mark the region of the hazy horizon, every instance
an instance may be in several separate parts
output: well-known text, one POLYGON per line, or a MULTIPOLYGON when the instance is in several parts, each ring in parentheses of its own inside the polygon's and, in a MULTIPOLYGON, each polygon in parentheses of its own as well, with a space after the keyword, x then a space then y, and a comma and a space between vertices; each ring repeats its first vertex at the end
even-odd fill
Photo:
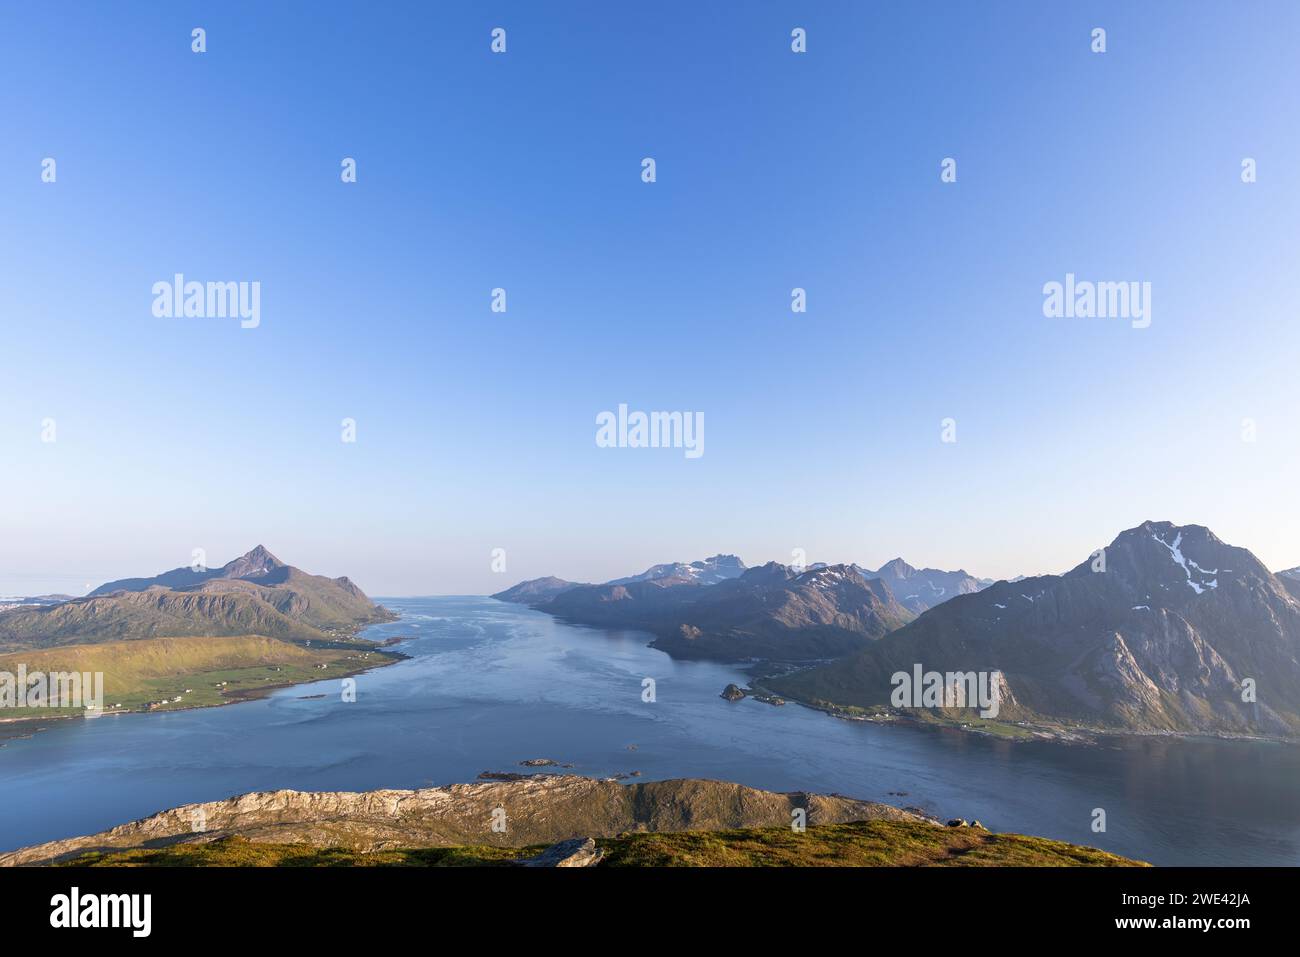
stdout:
MULTIPOLYGON (((261 545, 282 561, 310 573, 334 577, 348 576, 371 597, 443 597, 488 595, 528 579, 550 576, 577 582, 599 583, 640 573, 655 565, 677 562, 687 563, 725 554, 737 555, 747 567, 759 566, 771 561, 792 565, 794 555, 771 556, 753 560, 732 550, 721 549, 688 556, 677 555, 657 558, 636 566, 612 569, 606 564, 594 561, 582 567, 606 570, 590 574, 566 574, 562 568, 525 574, 514 572, 508 561, 504 571, 490 573, 490 582, 477 591, 393 591, 374 587, 345 570, 320 570, 311 563, 289 557, 262 541, 253 546, 230 553, 208 554, 208 567, 217 568, 261 545)), ((62 593, 78 595, 111 581, 137 577, 148 577, 190 564, 183 562, 173 565, 125 570, 102 576, 55 575, 43 577, 0 579, 0 598, 62 593), (69 590, 66 583, 88 579, 74 590, 69 590), (44 583, 50 587, 32 587, 32 583, 44 583)), ((964 570, 974 577, 996 580, 1062 574, 1089 558, 1092 551, 1111 542, 1113 535, 1093 544, 1059 567, 1041 568, 1000 575, 987 575, 963 564, 941 565, 915 559, 904 553, 896 553, 877 561, 865 561, 859 558, 823 557, 807 554, 807 564, 854 564, 874 570, 898 557, 917 568, 937 568, 944 571, 964 570)), ((1272 564, 1256 554, 1273 573, 1287 570, 1299 564, 1272 564)), ((1225 540, 1229 544, 1249 549, 1249 545, 1225 540)), ((1177 525, 1204 524, 1193 522, 1173 522, 1177 525)), ((1116 529, 1116 534, 1127 529, 1116 529)))

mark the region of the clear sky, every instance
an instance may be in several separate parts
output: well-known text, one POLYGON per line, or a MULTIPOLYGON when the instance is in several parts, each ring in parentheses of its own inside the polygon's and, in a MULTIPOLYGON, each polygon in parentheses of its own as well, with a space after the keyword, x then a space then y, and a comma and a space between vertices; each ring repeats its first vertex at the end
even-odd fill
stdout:
POLYGON ((792 557, 876 565, 893 557, 995 577, 1063 570, 1144 518, 1203 524, 1277 568, 1300 564, 1297 283, 1300 272, 1300 5, 1291 2, 817 3, 6 3, 0 27, 0 594, 66 590, 186 564, 199 546, 216 565, 260 543, 305 570, 352 577, 371 594, 483 593, 542 573, 593 581, 725 550, 751 563, 792 557), (180 273, 193 280, 261 282, 261 322, 154 317, 152 285, 180 273), (1065 278, 1152 283, 1150 328, 1118 319, 1044 318, 1042 285, 1065 278), (596 447, 595 417, 618 407, 703 413, 706 452, 596 447), (807 289, 807 313, 790 311, 792 287, 807 289), (342 158, 356 158, 358 182, 340 182, 342 158), (191 52, 192 28, 207 29, 207 53, 191 52), (507 312, 490 311, 492 288, 507 289, 507 312), (506 28, 506 53, 490 52, 492 28, 506 28), (791 52, 793 28, 806 28, 808 53, 791 52), (957 182, 939 181, 944 157, 957 160, 957 182), (1092 28, 1106 28, 1106 53, 1091 52, 1092 28), (657 182, 641 182, 642 158, 656 159, 657 182), (1258 182, 1241 182, 1244 157, 1256 159, 1258 182), (342 419, 356 419, 356 443, 341 442, 342 419), (506 549, 506 572, 491 571, 491 549, 506 549), (43 158, 56 159, 57 182, 42 183, 43 158), (958 441, 941 442, 941 420, 952 417, 958 441))

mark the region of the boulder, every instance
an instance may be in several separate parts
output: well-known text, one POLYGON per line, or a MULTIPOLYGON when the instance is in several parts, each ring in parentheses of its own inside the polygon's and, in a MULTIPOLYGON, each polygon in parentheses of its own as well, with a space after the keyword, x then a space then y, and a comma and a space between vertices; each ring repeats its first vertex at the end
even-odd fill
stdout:
POLYGON ((598 863, 603 858, 603 851, 597 847, 593 838, 572 838, 554 844, 535 857, 522 860, 518 862, 522 867, 589 867, 598 863))

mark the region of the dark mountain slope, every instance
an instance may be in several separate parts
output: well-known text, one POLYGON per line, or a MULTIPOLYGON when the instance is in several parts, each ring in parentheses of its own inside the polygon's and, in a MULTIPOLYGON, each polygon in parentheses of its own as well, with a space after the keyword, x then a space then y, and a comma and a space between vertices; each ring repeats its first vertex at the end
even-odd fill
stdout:
POLYGON ((673 577, 571 589, 536 607, 571 621, 598 626, 644 629, 657 635, 653 645, 678 657, 735 660, 758 658, 785 660, 808 660, 845 655, 908 621, 912 614, 896 602, 884 582, 866 579, 848 565, 829 566, 802 572, 771 562, 710 586, 699 585, 692 579, 673 577))
POLYGON ((1094 571, 1089 560, 1063 575, 1002 582, 935 607, 904 628, 841 662, 769 682, 776 691, 806 700, 862 706, 887 704, 893 674, 916 666, 935 671, 1002 671, 1009 697, 1002 704, 1002 717, 1055 720, 1126 729, 1285 734, 1300 732, 1300 601, 1247 550, 1227 545, 1203 527, 1149 522, 1120 534, 1105 551, 1105 571, 1094 571), (1258 704, 1241 700, 1245 678, 1254 680, 1258 704))

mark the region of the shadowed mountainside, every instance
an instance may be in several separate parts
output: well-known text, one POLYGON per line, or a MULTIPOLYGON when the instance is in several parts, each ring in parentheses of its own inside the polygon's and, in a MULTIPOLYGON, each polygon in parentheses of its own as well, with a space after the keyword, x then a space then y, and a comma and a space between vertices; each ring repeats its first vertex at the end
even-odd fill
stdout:
POLYGON ((653 646, 681 658, 804 660, 821 659, 849 654, 910 620, 913 614, 897 602, 887 586, 878 579, 867 579, 849 565, 825 566, 801 572, 777 563, 746 569, 741 575, 707 586, 685 579, 671 577, 569 589, 533 607, 561 618, 584 624, 651 631, 656 637, 653 646))
POLYGON ((958 595, 977 591, 990 583, 963 572, 916 568, 897 558, 876 572, 854 565, 813 564, 805 569, 775 563, 749 568, 736 556, 720 554, 701 561, 657 564, 643 573, 598 584, 579 584, 553 577, 527 580, 491 596, 502 601, 524 604, 577 623, 603 627, 648 630, 656 635, 653 645, 677 657, 735 661, 759 658, 783 661, 806 661, 844 656, 898 627, 932 607, 958 595))
POLYGON ((939 672, 1001 671, 1006 685, 999 718, 1045 720, 1114 729, 1292 736, 1300 732, 1300 603, 1289 582, 1270 573, 1248 550, 1225 544, 1203 526, 1148 522, 1120 534, 1104 551, 1104 566, 1090 558, 1069 572, 1000 583, 935 607, 902 629, 838 662, 763 683, 777 693, 822 705, 880 707, 890 704, 893 673, 912 672, 915 665, 939 672))

